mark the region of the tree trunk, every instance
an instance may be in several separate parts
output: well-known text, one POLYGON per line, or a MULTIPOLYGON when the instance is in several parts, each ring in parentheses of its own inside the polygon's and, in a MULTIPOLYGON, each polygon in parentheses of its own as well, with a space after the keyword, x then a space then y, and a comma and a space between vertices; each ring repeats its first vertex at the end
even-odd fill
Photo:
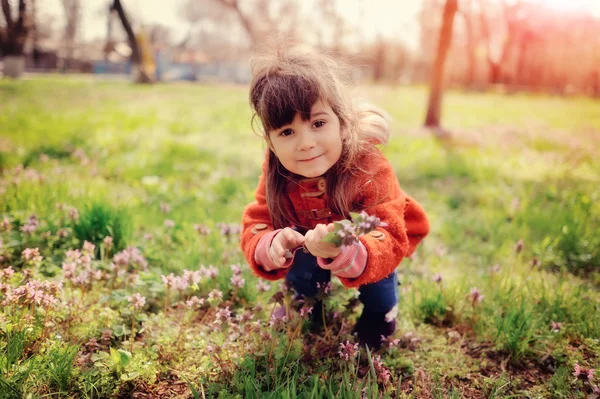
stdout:
POLYGON ((16 21, 13 21, 12 17, 11 8, 9 0, 1 0, 1 5, 3 14, 6 21, 6 26, 0 29, 0 51, 4 57, 11 56, 23 56, 23 51, 28 32, 29 30, 26 24, 26 4, 25 0, 19 0, 18 16, 16 21))
POLYGON ((120 1, 121 0, 114 0, 112 7, 112 10, 116 11, 127 35, 130 46, 132 51, 131 56, 132 70, 134 77, 134 81, 137 83, 149 83, 153 81, 143 69, 141 63, 141 55, 139 46, 137 40, 130 23, 120 1))
POLYGON ((465 85, 470 88, 474 86, 476 74, 476 56, 475 51, 476 43, 473 20, 474 16, 471 3, 469 0, 461 9, 460 14, 464 17, 466 40, 466 54, 468 62, 467 66, 467 70, 465 78, 465 85))
POLYGON ((12 55, 4 57, 4 76, 10 78, 15 79, 19 79, 24 72, 25 62, 25 57, 22 55, 19 56, 12 55))
POLYGON ((441 116, 441 105, 443 90, 444 67, 448 51, 451 43, 454 17, 458 7, 457 0, 446 0, 443 16, 442 26, 440 32, 436 57, 431 78, 431 82, 425 126, 428 127, 439 127, 441 116))

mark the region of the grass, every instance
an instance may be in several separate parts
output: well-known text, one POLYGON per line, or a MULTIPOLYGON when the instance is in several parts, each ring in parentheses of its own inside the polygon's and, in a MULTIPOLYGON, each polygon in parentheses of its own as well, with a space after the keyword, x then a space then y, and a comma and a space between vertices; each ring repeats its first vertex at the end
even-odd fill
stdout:
POLYGON ((273 283, 265 292, 244 264, 236 231, 244 206, 253 199, 265 146, 251 130, 246 87, 178 84, 136 87, 124 82, 95 82, 51 76, 19 81, 0 81, 0 303, 0 397, 84 397, 229 398, 376 398, 586 397, 598 383, 573 378, 574 363, 586 368, 599 368, 600 244, 600 113, 593 99, 451 91, 445 95, 443 121, 454 137, 442 143, 421 127, 427 93, 422 87, 359 86, 358 93, 390 112, 394 120, 390 143, 383 149, 395 168, 402 187, 422 204, 430 216, 432 231, 415 255, 398 267, 401 299, 396 340, 376 354, 361 352, 347 361, 339 359, 340 343, 352 342, 351 329, 361 309, 349 306, 357 295, 336 283, 325 301, 329 310, 325 333, 310 334, 306 321, 293 311, 287 323, 268 324, 275 300, 293 308, 291 293, 273 283), (19 293, 32 286, 47 300, 38 302, 19 293), (484 297, 480 302, 468 294, 474 286, 484 297), (136 292, 146 299, 140 306, 131 300, 136 292), (59 291, 43 281, 63 282, 59 291))

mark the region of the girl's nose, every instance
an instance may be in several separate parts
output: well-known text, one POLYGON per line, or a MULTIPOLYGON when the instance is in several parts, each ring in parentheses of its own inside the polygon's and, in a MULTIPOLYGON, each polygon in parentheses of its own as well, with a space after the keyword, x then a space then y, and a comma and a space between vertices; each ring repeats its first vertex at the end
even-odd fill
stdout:
POLYGON ((308 150, 314 147, 315 145, 315 141, 313 136, 310 132, 302 131, 298 136, 298 141, 297 148, 299 151, 303 151, 308 150))

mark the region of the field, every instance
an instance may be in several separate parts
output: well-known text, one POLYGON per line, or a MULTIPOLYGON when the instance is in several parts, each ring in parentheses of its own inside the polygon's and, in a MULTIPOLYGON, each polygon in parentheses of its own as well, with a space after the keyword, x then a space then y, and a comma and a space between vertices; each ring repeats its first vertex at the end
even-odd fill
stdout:
POLYGON ((401 299, 396 336, 377 353, 353 352, 351 329, 360 312, 355 290, 345 290, 337 280, 325 298, 327 313, 324 333, 310 334, 308 323, 291 309, 287 321, 270 317, 276 305, 290 306, 292 293, 278 283, 265 284, 252 275, 239 250, 239 224, 244 206, 252 200, 265 147, 260 137, 251 130, 246 86, 182 85, 134 86, 126 82, 97 82, 64 77, 38 78, 16 82, 0 81, 0 398, 15 398, 583 398, 600 396, 598 379, 591 370, 600 367, 600 105, 590 99, 517 94, 447 92, 442 119, 453 138, 439 139, 421 127, 427 94, 425 87, 360 87, 357 94, 387 110, 394 117, 391 142, 382 149, 393 164, 402 188, 424 205, 431 222, 431 232, 414 256, 398 266, 401 299))

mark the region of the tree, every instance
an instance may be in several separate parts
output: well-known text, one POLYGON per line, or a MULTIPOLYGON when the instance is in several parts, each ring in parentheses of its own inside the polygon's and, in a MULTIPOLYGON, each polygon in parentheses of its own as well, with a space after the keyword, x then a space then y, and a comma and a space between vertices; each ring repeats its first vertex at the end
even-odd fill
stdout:
POLYGON ((138 83, 148 83, 152 82, 152 79, 143 68, 141 64, 141 52, 135 34, 120 0, 114 0, 113 4, 110 7, 110 13, 116 12, 121 22, 126 33, 131 50, 131 61, 134 73, 134 80, 138 83))
POLYGON ((425 127, 440 127, 441 105, 443 89, 444 69, 445 62, 451 43, 454 17, 458 8, 457 0, 446 0, 443 13, 442 25, 440 32, 436 57, 431 78, 431 83, 426 117, 425 122, 425 127))
POLYGON ((62 0, 62 3, 66 20, 64 34, 65 58, 65 66, 67 70, 72 62, 76 45, 76 41, 82 15, 81 10, 81 0, 62 0))
POLYGON ((5 75, 10 77, 17 78, 21 75, 24 69, 24 46, 29 32, 29 28, 26 13, 27 9, 25 0, 19 0, 17 19, 14 20, 9 0, 0 0, 5 22, 5 26, 0 28, 0 52, 5 58, 5 75))

